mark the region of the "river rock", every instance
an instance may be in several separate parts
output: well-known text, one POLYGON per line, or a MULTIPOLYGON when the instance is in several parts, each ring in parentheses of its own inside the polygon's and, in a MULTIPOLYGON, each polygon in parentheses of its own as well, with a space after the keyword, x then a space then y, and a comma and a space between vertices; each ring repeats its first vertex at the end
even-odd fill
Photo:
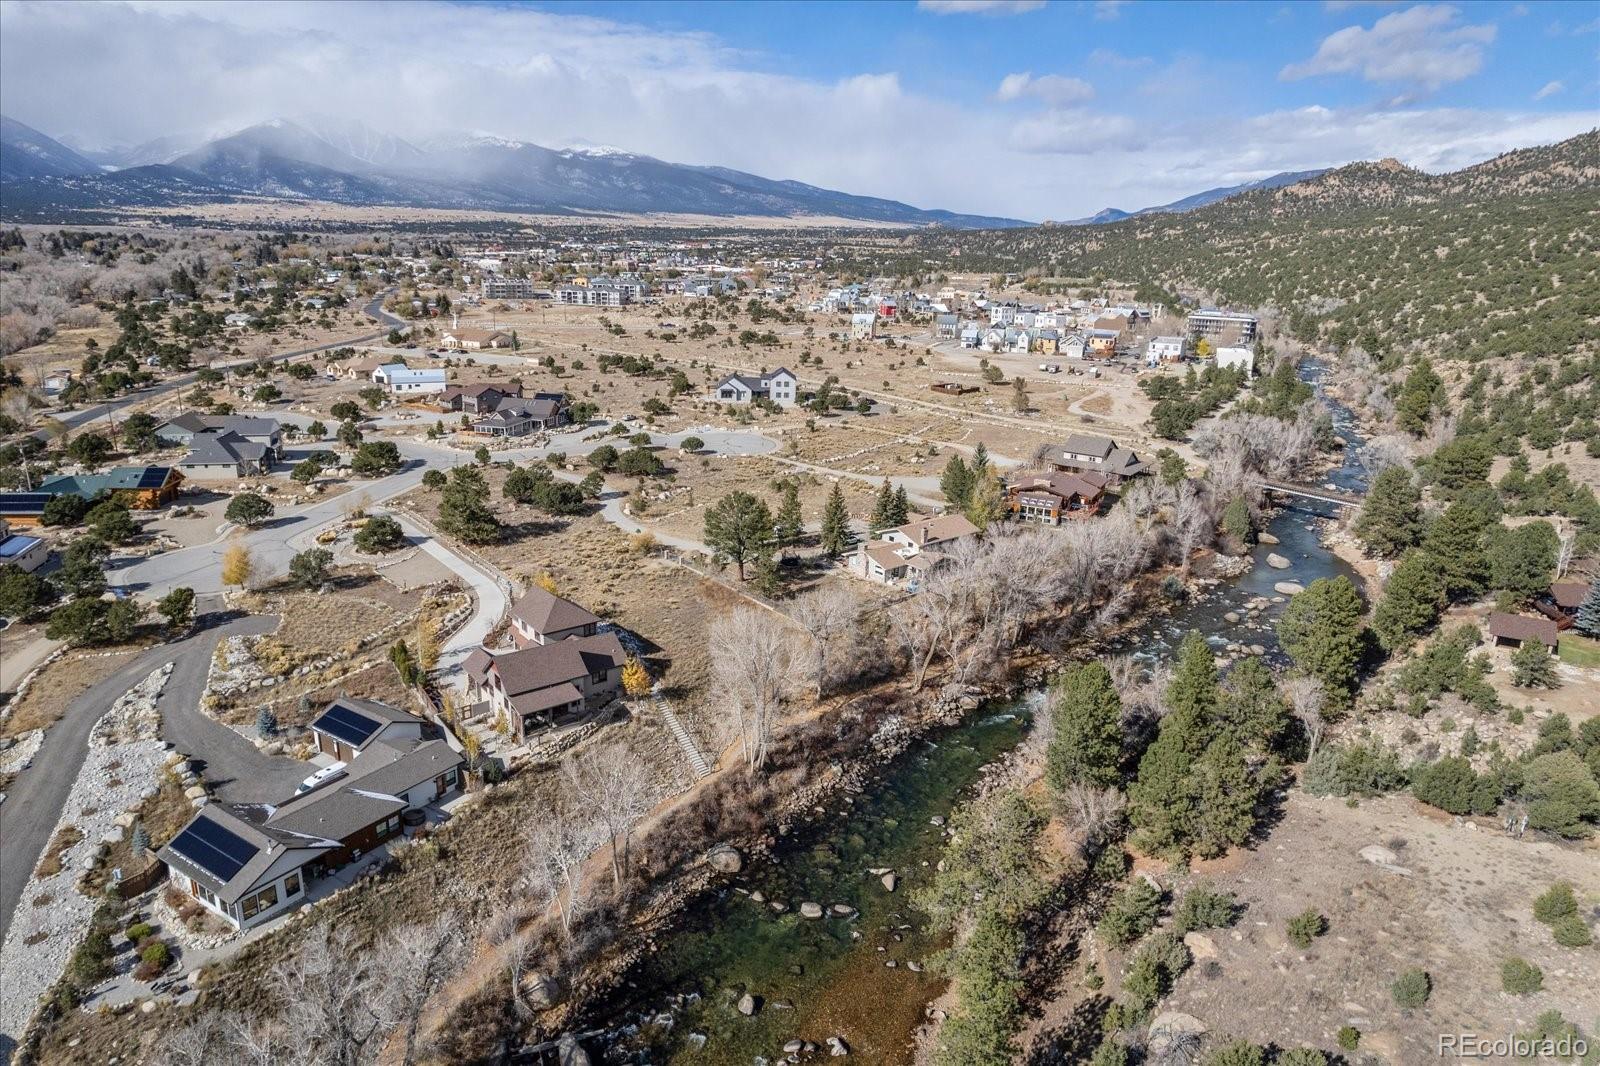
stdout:
POLYGON ((1277 545, 1281 542, 1275 535, 1264 531, 1257 535, 1257 540, 1261 543, 1269 545, 1277 545))
POLYGON ((759 1011, 759 1001, 750 993, 747 992, 742 995, 737 1004, 737 1008, 740 1014, 747 1017, 753 1016, 759 1011))
POLYGON ((1293 581, 1282 581, 1274 584, 1275 591, 1285 596, 1293 596, 1305 591, 1304 586, 1297 582, 1293 581))
POLYGON ((800 904, 799 911, 802 917, 809 919, 819 919, 823 917, 824 911, 820 904, 810 901, 805 901, 800 904))
POLYGON ((707 854, 707 861, 717 872, 725 874, 738 874, 743 868, 743 858, 738 849, 728 844, 719 844, 711 849, 707 854))
POLYGON ((1266 560, 1268 565, 1273 568, 1282 570, 1290 568, 1291 564, 1288 559, 1276 553, 1269 553, 1266 560))
POLYGON ((1224 620, 1231 624, 1237 624, 1241 621, 1241 617, 1238 612, 1233 611, 1229 611, 1224 614, 1224 620))
POLYGON ((883 874, 880 880, 885 890, 892 893, 896 890, 897 884, 897 875, 892 871, 883 874))
POLYGON ((575 1034, 567 1033, 560 1038, 557 1048, 559 1066, 591 1066, 591 1058, 579 1043, 575 1034))

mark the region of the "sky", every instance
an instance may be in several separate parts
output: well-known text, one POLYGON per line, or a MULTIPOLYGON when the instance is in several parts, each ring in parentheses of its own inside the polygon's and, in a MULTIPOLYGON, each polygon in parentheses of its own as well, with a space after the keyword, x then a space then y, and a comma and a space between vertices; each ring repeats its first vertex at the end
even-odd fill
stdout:
POLYGON ((1437 173, 1600 126, 1600 5, 1592 1, 1483 3, 1276 2, 1195 4, 1149 0, 913 0, 873 3, 337 3, 186 0, 80 3, 0 0, 0 109, 13 118, 82 146, 132 145, 166 135, 200 141, 273 118, 350 117, 413 142, 470 130, 558 147, 582 143, 614 146, 676 162, 718 165, 931 207, 1028 219, 1073 219, 1111 205, 1130 210, 1274 174, 1388 157, 1437 173))

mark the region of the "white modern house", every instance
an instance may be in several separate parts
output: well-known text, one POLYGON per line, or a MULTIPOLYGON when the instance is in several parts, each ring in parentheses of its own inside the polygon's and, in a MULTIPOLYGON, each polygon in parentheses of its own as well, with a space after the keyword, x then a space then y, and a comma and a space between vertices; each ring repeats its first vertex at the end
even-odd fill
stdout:
POLYGON ((402 364, 387 364, 372 371, 372 380, 376 383, 385 386, 394 396, 403 397, 441 393, 447 388, 447 372, 443 368, 431 369, 411 369, 402 364))
POLYGON ((855 340, 872 339, 875 335, 877 316, 875 312, 854 313, 851 318, 851 337, 855 340))
POLYGON ((792 406, 798 401, 798 379, 786 368, 781 367, 770 373, 758 376, 744 375, 730 375, 719 382, 714 391, 712 398, 720 402, 749 403, 757 399, 768 399, 782 406, 792 406))
POLYGON ((1184 356, 1185 338, 1178 336, 1159 336, 1148 339, 1146 351, 1146 364, 1150 366, 1180 361, 1184 356))

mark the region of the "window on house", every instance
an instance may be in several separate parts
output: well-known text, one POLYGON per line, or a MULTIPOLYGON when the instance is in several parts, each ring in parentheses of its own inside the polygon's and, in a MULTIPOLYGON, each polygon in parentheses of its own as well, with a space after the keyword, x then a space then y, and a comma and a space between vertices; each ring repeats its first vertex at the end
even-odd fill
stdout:
POLYGON ((605 682, 607 675, 607 671, 601 671, 591 675, 591 681, 597 684, 601 684, 605 682))
POLYGON ((243 918, 247 920, 267 910, 276 905, 279 899, 276 886, 269 886, 252 895, 245 898, 241 904, 241 913, 243 918))
POLYGON ((284 883, 284 890, 285 898, 291 898, 299 894, 301 890, 301 879, 299 871, 289 874, 284 883))

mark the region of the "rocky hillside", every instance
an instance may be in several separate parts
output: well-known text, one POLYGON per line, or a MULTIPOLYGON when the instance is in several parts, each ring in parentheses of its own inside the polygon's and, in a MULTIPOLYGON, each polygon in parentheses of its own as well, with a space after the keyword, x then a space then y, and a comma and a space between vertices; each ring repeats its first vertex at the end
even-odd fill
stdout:
MULTIPOLYGON (((1515 151, 1451 174, 1429 175, 1392 161, 1353 164, 1283 188, 1254 191, 1183 214, 1137 217, 1109 225, 1045 227, 1024 231, 962 234, 959 241, 962 268, 1144 283, 1198 298, 1243 306, 1274 306, 1288 313, 1297 331, 1380 345, 1378 338, 1451 356, 1546 355, 1600 347, 1600 132, 1591 132, 1557 144, 1515 151)), ((926 251, 951 251, 952 238, 927 235, 917 242, 926 251)))

